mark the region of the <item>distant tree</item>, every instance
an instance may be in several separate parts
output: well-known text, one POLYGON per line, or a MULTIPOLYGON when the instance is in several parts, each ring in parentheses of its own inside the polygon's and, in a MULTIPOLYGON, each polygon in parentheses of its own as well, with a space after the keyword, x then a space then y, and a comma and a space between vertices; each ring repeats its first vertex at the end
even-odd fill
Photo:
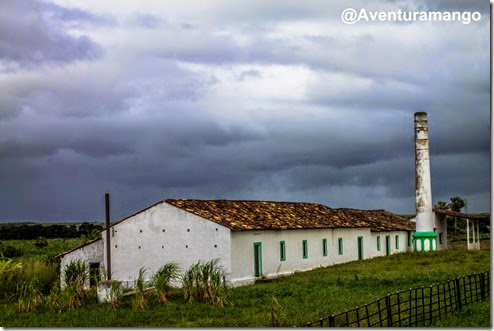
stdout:
POLYGON ((451 202, 449 205, 449 208, 454 211, 458 212, 462 211, 461 210, 465 205, 465 201, 460 197, 457 196, 455 197, 450 198, 451 202))
POLYGON ((88 233, 83 233, 80 237, 84 239, 84 242, 86 242, 99 238, 101 235, 100 231, 99 231, 93 227, 88 233))
POLYGON ((441 210, 449 209, 448 204, 445 203, 447 202, 441 201, 437 201, 434 207, 434 209, 443 209, 441 210))
POLYGON ((5 246, 5 248, 2 244, 0 247, 0 253, 6 258, 10 258, 19 257, 23 255, 23 254, 22 250, 14 247, 10 245, 5 246))
POLYGON ((36 238, 36 242, 34 244, 37 249, 39 249, 48 246, 48 242, 46 238, 40 236, 36 238))

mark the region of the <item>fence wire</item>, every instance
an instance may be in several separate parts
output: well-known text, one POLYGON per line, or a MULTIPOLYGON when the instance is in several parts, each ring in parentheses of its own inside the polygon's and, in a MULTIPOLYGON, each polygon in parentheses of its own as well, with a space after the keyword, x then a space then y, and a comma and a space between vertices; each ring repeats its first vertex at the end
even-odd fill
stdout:
POLYGON ((490 296, 490 271, 485 271, 464 276, 426 287, 418 287, 388 295, 373 302, 351 310, 321 318, 317 321, 306 323, 305 327, 421 327, 430 326, 436 321, 460 312, 465 305, 483 300, 490 296))

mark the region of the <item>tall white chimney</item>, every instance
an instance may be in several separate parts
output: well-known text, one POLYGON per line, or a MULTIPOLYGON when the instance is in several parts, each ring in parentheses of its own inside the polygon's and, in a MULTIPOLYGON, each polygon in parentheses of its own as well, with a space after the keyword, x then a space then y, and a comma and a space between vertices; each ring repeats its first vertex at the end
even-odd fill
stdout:
POLYGON ((416 112, 414 116, 415 146, 415 178, 416 200, 416 231, 413 236, 414 240, 414 251, 428 251, 437 250, 437 235, 434 231, 434 218, 432 208, 431 178, 430 171, 429 147, 428 130, 427 113, 423 112, 416 112))

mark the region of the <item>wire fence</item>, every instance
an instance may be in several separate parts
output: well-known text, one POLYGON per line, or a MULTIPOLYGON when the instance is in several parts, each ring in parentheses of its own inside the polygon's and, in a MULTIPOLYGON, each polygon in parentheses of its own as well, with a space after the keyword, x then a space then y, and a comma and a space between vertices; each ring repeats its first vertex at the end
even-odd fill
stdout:
POLYGON ((490 270, 460 277, 434 285, 423 287, 418 287, 388 295, 369 304, 337 314, 328 316, 302 326, 311 327, 421 327, 430 326, 436 321, 460 312, 465 305, 483 300, 490 296, 490 270))

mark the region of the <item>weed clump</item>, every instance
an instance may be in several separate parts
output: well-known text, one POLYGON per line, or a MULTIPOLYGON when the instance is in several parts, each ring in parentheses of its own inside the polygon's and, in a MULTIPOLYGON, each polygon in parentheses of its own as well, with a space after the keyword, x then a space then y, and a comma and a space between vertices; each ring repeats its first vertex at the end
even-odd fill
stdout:
POLYGON ((116 309, 120 306, 122 298, 123 291, 123 287, 121 282, 117 281, 112 281, 109 294, 109 302, 110 306, 114 309, 116 309))
POLYGON ((143 267, 139 269, 138 277, 136 281, 135 288, 135 295, 134 302, 133 306, 135 310, 140 310, 145 309, 148 305, 146 298, 144 294, 144 275, 147 269, 143 267))
POLYGON ((228 304, 227 295, 228 287, 226 281, 226 273, 223 268, 219 263, 219 259, 214 259, 207 262, 200 261, 190 267, 184 274, 182 278, 182 284, 184 293, 184 297, 188 302, 199 301, 207 301, 217 306, 222 307, 228 304))
POLYGON ((171 288, 171 283, 179 278, 180 274, 180 269, 178 263, 174 262, 169 262, 164 265, 153 275, 152 280, 152 285, 154 285, 157 298, 158 302, 163 303, 168 302, 171 288))

